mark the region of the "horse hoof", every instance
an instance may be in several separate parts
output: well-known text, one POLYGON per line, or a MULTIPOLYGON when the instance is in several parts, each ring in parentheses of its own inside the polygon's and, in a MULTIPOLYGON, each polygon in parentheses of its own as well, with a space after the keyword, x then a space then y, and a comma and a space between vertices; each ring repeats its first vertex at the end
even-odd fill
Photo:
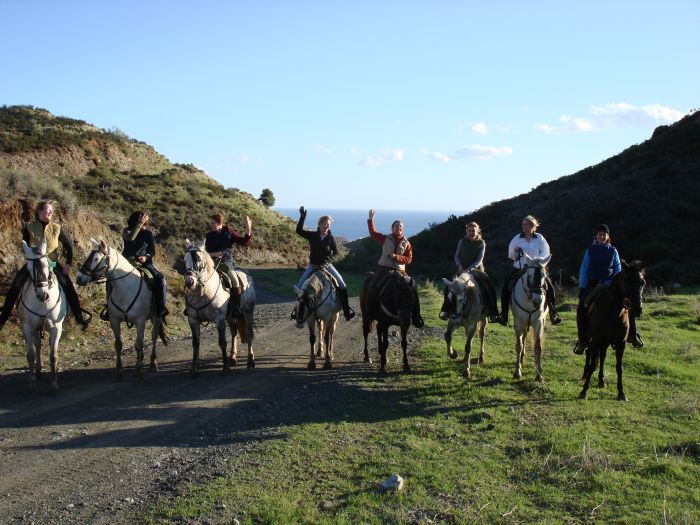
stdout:
POLYGON ((227 365, 226 364, 223 368, 222 372, 224 376, 228 376, 231 375, 232 371, 230 367, 227 365))
POLYGON ((229 365, 233 367, 236 367, 237 365, 237 359, 235 358, 229 358, 229 365))
POLYGON ((579 394, 579 399, 585 400, 586 398, 587 400, 587 392, 588 391, 584 390, 579 394))
POLYGON ((150 362, 149 369, 154 372, 157 372, 158 370, 158 365, 156 361, 154 360, 150 362))
POLYGON ((606 384, 604 381, 599 381, 597 387, 600 389, 605 389, 607 385, 606 384))
POLYGON ((190 373, 191 378, 195 378, 198 377, 199 373, 198 370, 191 370, 190 373))
POLYGON ((51 382, 49 387, 50 391, 55 393, 56 392, 59 390, 59 387, 57 383, 55 382, 51 382))
POLYGON ((513 379, 518 380, 520 380, 522 377, 521 373, 514 373, 513 375, 513 379))
POLYGON ((470 380, 472 379, 471 372, 469 371, 463 371, 462 373, 466 380, 470 380))
POLYGON ((484 363, 484 359, 480 357, 478 360, 478 365, 483 365, 484 363))
POLYGON ((37 380, 41 380, 42 378, 42 374, 41 370, 36 370, 35 372, 35 376, 37 380))
POLYGON ((323 368, 326 369, 332 369, 332 363, 330 361, 326 361, 324 364, 323 368))
POLYGON ((456 359, 458 356, 459 355, 458 352, 450 350, 448 352, 448 356, 452 359, 456 359))
POLYGON ((310 370, 316 370, 316 363, 312 361, 310 361, 307 366, 307 369, 310 370))
POLYGON ((255 366, 255 361, 251 359, 250 358, 247 362, 247 368, 250 369, 254 369, 256 365, 255 366))
POLYGON ((543 382, 544 380, 542 375, 541 374, 537 374, 536 377, 536 381, 539 382, 543 382))
POLYGON ((387 370, 384 368, 380 368, 378 372, 378 375, 382 377, 386 377, 388 374, 387 370))
POLYGON ((618 394, 617 400, 618 399, 619 401, 623 401, 627 402, 628 400, 627 396, 623 393, 622 394, 618 394))
POLYGON ((406 362, 403 366, 403 371, 406 372, 411 372, 411 368, 409 364, 407 363, 406 362))

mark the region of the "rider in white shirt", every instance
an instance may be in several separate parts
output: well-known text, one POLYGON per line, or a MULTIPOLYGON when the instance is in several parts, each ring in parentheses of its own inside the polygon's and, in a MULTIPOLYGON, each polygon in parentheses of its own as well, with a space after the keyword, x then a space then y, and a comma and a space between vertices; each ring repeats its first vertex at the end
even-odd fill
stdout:
MULTIPOLYGON (((518 275, 521 268, 526 267, 524 253, 533 258, 547 258, 550 254, 550 248, 545 238, 540 234, 535 232, 540 223, 531 215, 527 215, 522 222, 522 232, 514 237, 509 244, 508 255, 513 262, 513 270, 508 276, 503 287, 501 297, 502 306, 499 321, 502 325, 507 325, 510 295, 514 277, 518 275)), ((556 299, 554 287, 550 279, 546 275, 546 298, 552 324, 556 325, 562 322, 555 309, 556 299)))

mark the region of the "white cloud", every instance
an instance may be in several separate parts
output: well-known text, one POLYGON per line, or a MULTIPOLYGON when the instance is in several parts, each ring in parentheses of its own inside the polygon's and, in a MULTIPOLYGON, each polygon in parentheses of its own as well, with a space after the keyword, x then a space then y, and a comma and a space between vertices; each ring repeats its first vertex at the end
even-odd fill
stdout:
POLYGON ((589 115, 585 117, 572 117, 568 115, 562 115, 559 120, 562 125, 558 127, 546 124, 538 124, 538 129, 547 134, 560 134, 572 132, 580 132, 599 131, 624 127, 636 127, 651 128, 661 124, 671 124, 681 119, 685 114, 673 108, 656 104, 652 104, 641 107, 622 102, 601 105, 591 105, 589 109, 589 115))
POLYGON ((494 157, 510 156, 513 152, 513 148, 507 146, 497 147, 473 144, 461 147, 452 154, 448 155, 438 152, 431 152, 424 148, 423 152, 424 156, 441 163, 447 163, 451 161, 461 160, 482 161, 488 160, 494 157))
POLYGON ((481 135, 485 135, 488 133, 488 129, 485 123, 483 122, 478 122, 471 126, 471 130, 476 133, 481 135))
POLYGON ((249 162, 250 158, 247 154, 243 154, 238 156, 225 158, 223 162, 226 164, 245 164, 249 162))
MULTIPOLYGON (((404 159, 404 150, 397 148, 393 149, 386 149, 381 151, 376 155, 373 156, 369 155, 364 156, 358 160, 357 164, 369 167, 377 167, 383 164, 399 162, 404 159)), ((359 151, 353 148, 352 151, 353 155, 360 155, 359 151)))
POLYGON ((325 146, 318 144, 315 147, 316 151, 324 155, 331 155, 333 151, 329 148, 325 146))

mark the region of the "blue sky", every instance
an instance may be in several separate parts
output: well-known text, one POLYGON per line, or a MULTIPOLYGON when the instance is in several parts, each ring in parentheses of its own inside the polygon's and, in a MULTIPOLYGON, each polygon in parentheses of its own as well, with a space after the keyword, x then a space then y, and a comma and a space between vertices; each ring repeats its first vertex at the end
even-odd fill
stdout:
POLYGON ((699 105, 700 1, 521 1, 341 2, 20 1, 0 1, 0 104, 29 104, 108 128, 116 126, 134 138, 146 141, 175 162, 193 163, 224 184, 257 194, 266 186, 273 190, 281 207, 427 209, 467 212, 488 203, 528 191, 540 183, 573 173, 647 139, 657 125, 671 123, 699 105))

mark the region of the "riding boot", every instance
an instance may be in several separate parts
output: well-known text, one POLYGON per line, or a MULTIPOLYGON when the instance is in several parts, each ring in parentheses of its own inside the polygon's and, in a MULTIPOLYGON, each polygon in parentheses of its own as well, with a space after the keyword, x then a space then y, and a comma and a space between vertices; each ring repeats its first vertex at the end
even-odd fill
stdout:
POLYGON ((546 281, 546 296, 547 304, 552 325, 556 325, 560 324, 562 320, 556 311, 556 295, 555 290, 553 284, 547 276, 546 281))
POLYGON ((297 328, 303 328, 305 320, 305 304, 300 300, 297 308, 295 308, 295 315, 293 314, 293 318, 296 322, 297 328))
POLYGON ((167 291, 165 278, 160 278, 155 280, 154 285, 153 291, 155 296, 156 306, 159 317, 164 321, 169 312, 166 305, 166 295, 167 291))
POLYGON ((338 297, 340 298, 343 310, 344 315, 347 322, 356 316, 355 312, 349 305, 348 293, 346 288, 338 288, 337 291, 338 297))
POLYGON ((586 309, 581 301, 577 307, 576 319, 577 323, 578 339, 573 351, 574 354, 580 355, 584 353, 588 347, 587 338, 586 309))
POLYGON ((644 347, 644 342, 637 330, 636 323, 636 318, 630 314, 629 317, 629 329, 627 338, 627 342, 632 344, 633 347, 638 349, 644 347))
POLYGON ((444 291, 444 298, 443 303, 440 310, 439 317, 442 320, 447 320, 449 317, 451 305, 449 299, 449 289, 446 285, 444 291))
POLYGON ((487 298, 489 313, 489 322, 498 322, 500 317, 498 312, 496 294, 495 288, 489 276, 484 271, 480 271, 477 278, 479 283, 485 290, 487 298))
POLYGON ((58 265, 55 270, 56 275, 59 276, 59 280, 65 294, 70 309, 73 314, 76 321, 81 327, 82 332, 86 330, 93 316, 80 308, 79 298, 71 279, 63 274, 58 265), (88 314, 87 320, 83 314, 84 313, 88 314))
POLYGON ((0 314, 0 330, 3 328, 13 311, 19 297, 23 283, 28 274, 29 273, 25 265, 24 267, 17 271, 5 298, 5 301, 0 314))
POLYGON ((232 287, 230 294, 230 300, 228 306, 227 316, 232 316, 236 318, 241 316, 240 302, 241 300, 241 287, 240 286, 236 287, 232 287))
POLYGON ((510 291, 509 280, 504 283, 501 294, 501 311, 498 317, 498 323, 506 327, 508 322, 508 317, 510 297, 510 291))
POLYGON ((420 302, 417 290, 414 286, 413 291, 413 299, 414 299, 412 307, 412 324, 417 328, 422 328, 424 325, 424 321, 421 315, 420 310, 420 302))

